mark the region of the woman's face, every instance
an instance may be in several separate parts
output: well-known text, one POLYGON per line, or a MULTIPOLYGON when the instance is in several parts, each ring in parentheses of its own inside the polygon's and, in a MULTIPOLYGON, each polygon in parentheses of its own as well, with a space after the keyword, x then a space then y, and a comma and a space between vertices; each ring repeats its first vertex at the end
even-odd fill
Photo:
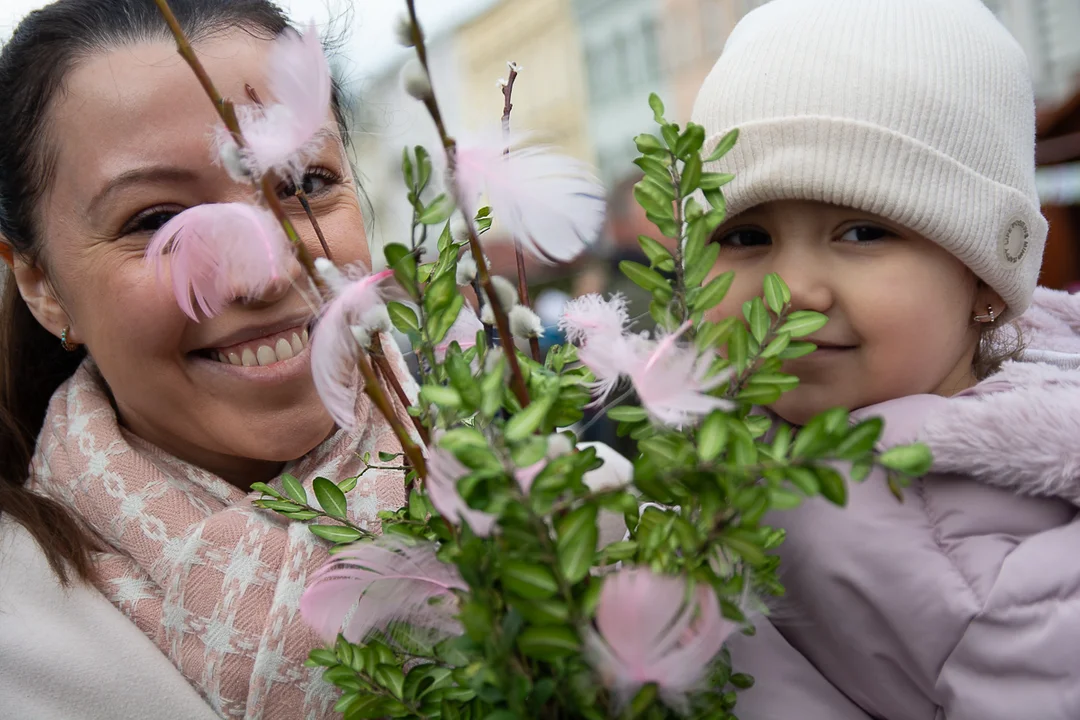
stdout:
MULTIPOLYGON (((313 312, 294 284, 271 288, 263 297, 230 305, 221 315, 194 323, 179 310, 167 277, 160 280, 144 260, 144 250, 155 229, 178 212, 197 204, 255 200, 250 186, 236 183, 212 160, 208 142, 217 114, 194 76, 169 42, 126 45, 86 58, 68 76, 49 117, 48 138, 55 155, 54 175, 40 207, 43 281, 35 283, 32 271, 22 271, 19 284, 38 318, 54 333, 70 323, 69 339, 85 345, 111 389, 123 424, 141 438, 243 486, 279 462, 303 456, 332 432, 333 423, 316 394, 310 374, 305 331, 313 312), (53 296, 33 300, 34 293, 53 296)), ((337 263, 369 262, 358 197, 329 107, 326 122, 333 136, 310 167, 303 184, 337 263)), ((248 103, 247 84, 264 100, 271 97, 263 72, 270 43, 236 30, 199 43, 195 48, 222 95, 248 103)), ((283 202, 313 256, 323 253, 300 203, 282 186, 283 202)), ((306 288, 299 264, 294 262, 293 278, 306 288)))
POLYGON ((819 412, 838 406, 851 410, 910 395, 927 393, 950 395, 975 383, 971 365, 979 337, 972 313, 983 314, 990 303, 999 315, 1005 308, 995 293, 982 287, 960 261, 931 241, 868 213, 812 202, 781 201, 758 206, 726 222, 713 236, 722 247, 715 273, 733 270, 736 278, 726 300, 711 313, 711 320, 741 313, 742 303, 762 294, 762 281, 768 273, 778 273, 791 288, 793 310, 814 310, 827 315, 829 323, 811 337, 821 349, 807 357, 786 362, 784 370, 799 377, 801 385, 781 398, 772 409, 789 422, 801 425, 819 412))

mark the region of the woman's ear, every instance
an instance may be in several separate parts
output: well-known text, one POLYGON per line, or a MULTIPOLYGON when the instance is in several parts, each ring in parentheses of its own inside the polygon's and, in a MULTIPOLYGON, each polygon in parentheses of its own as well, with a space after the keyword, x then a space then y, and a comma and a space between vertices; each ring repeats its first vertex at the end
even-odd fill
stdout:
MULTIPOLYGON (((38 265, 29 263, 25 258, 14 252, 12 262, 14 278, 21 296, 35 318, 47 330, 59 338, 65 328, 69 326, 70 321, 66 312, 56 296, 55 290, 49 282, 43 269, 38 265)), ((67 337, 69 342, 78 343, 70 329, 67 337)))

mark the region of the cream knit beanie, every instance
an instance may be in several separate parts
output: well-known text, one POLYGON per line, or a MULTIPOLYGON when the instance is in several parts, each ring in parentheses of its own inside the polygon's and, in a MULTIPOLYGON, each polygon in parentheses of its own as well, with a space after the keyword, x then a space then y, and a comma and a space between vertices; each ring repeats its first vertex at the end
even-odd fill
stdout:
POLYGON ((1028 66, 1023 51, 980 0, 774 0, 747 15, 735 29, 699 93, 691 118, 706 129, 706 153, 729 129, 741 129, 736 147, 709 170, 735 173, 736 179, 725 189, 730 217, 767 201, 803 199, 848 206, 885 217, 944 246, 1001 295, 1009 307, 1002 319, 1013 319, 1029 306, 1039 273, 1048 226, 1040 212, 1034 177, 1034 99, 1028 66))

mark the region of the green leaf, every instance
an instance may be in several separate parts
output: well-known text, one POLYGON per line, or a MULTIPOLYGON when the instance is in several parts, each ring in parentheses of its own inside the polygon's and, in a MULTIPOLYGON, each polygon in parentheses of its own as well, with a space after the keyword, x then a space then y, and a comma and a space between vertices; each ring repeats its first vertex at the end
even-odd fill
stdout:
POLYGON ((455 296, 459 295, 454 274, 448 272, 436 278, 424 290, 424 307, 428 314, 433 314, 444 311, 455 296))
POLYGON ((313 481, 313 489, 317 500, 324 511, 329 515, 336 518, 344 520, 347 516, 347 502, 344 494, 338 486, 326 478, 318 477, 313 481))
POLYGON ((691 161, 697 161, 699 175, 694 184, 695 189, 700 178, 700 168, 701 162, 700 151, 705 139, 705 128, 691 121, 685 130, 680 136, 675 148, 675 154, 686 162, 688 167, 691 161))
POLYGON ((657 241, 645 235, 639 235, 638 241, 649 260, 651 267, 659 267, 663 270, 669 272, 674 272, 674 259, 670 252, 662 245, 657 241))
POLYGON ((416 332, 420 331, 419 321, 415 312, 407 306, 397 301, 392 301, 387 304, 387 309, 392 323, 396 329, 403 333, 416 332))
POLYGON ((250 486, 253 491, 257 491, 278 499, 284 499, 284 495, 277 490, 262 482, 255 482, 250 486))
POLYGON ((670 150, 674 150, 678 142, 679 134, 679 126, 674 123, 666 123, 661 128, 661 135, 666 145, 670 150))
POLYGON ((506 440, 512 443, 520 441, 540 428, 555 400, 555 395, 549 395, 533 399, 529 406, 512 416, 505 426, 504 435, 506 440))
POLYGON ((770 504, 771 508, 777 510, 789 510, 794 509, 800 506, 804 496, 784 488, 770 488, 768 491, 770 504))
POLYGON ((429 204, 424 209, 418 216, 419 222, 425 225, 433 225, 443 223, 448 219, 455 209, 455 205, 452 199, 445 193, 439 195, 429 204))
POLYGON ((743 368, 747 364, 749 348, 748 350, 749 335, 745 326, 741 323, 736 322, 732 329, 727 348, 728 350, 727 355, 732 364, 737 368, 743 368))
POLYGON ((703 462, 711 462, 716 459, 727 445, 729 429, 726 416, 720 411, 714 411, 703 422, 697 434, 698 456, 703 462))
POLYGON ((524 655, 543 661, 551 661, 577 654, 580 648, 580 644, 576 634, 567 626, 552 626, 550 627, 528 627, 518 636, 517 641, 518 648, 524 655))
POLYGON ((819 494, 820 490, 820 483, 814 472, 806 468, 800 467, 790 467, 785 470, 788 480, 803 493, 808 496, 815 496, 819 494))
POLYGON ((414 149, 416 158, 419 166, 419 176, 417 181, 417 185, 421 190, 425 187, 430 179, 432 170, 432 162, 429 154, 423 146, 417 145, 414 149))
POLYGON ((665 278, 655 271, 638 263, 631 261, 622 261, 619 265, 621 271, 633 282, 647 291, 652 292, 662 289, 666 289, 670 290, 670 284, 665 278))
POLYGON ((664 161, 656 157, 650 156, 642 156, 634 160, 634 163, 644 172, 646 176, 659 183, 671 183, 671 177, 669 167, 664 161))
POLYGON ((282 513, 291 520, 301 521, 305 521, 313 519, 322 515, 318 512, 309 510, 301 510, 296 512, 282 513))
POLYGON ((635 136, 634 141, 638 151, 646 155, 667 155, 668 151, 660 141, 660 140, 653 135, 646 133, 635 136))
POLYGON ((685 163, 681 177, 679 190, 682 197, 686 197, 698 189, 702 173, 702 165, 700 155, 694 152, 685 163))
POLYGON ((703 351, 714 348, 726 341, 736 325, 741 325, 736 317, 727 317, 717 323, 705 322, 699 328, 696 343, 699 350, 703 351))
POLYGON ((815 467, 814 472, 819 481, 821 495, 832 503, 842 507, 846 505, 848 493, 845 480, 841 474, 831 468, 825 467, 815 467))
POLYGON ((663 124, 665 121, 663 116, 665 111, 664 104, 656 93, 650 93, 649 98, 649 105, 652 110, 654 115, 654 119, 657 124, 663 124))
POLYGON ((509 591, 523 598, 531 600, 539 600, 549 598, 555 595, 558 590, 558 584, 552 571, 548 568, 541 565, 518 560, 511 560, 504 563, 502 567, 501 577, 503 586, 509 591))
POLYGON ((419 394, 421 399, 436 406, 441 409, 450 409, 462 407, 462 398, 458 391, 452 387, 432 385, 425 385, 420 388, 419 394))
POLYGON ((775 273, 771 273, 764 278, 764 294, 769 307, 775 314, 780 314, 791 298, 790 291, 780 276, 775 273))
POLYGON ((829 319, 823 314, 812 311, 795 311, 788 316, 786 322, 780 327, 779 331, 787 333, 793 338, 797 338, 804 337, 813 333, 825 326, 829 319))
POLYGON ((404 147, 402 153, 402 172, 406 187, 413 187, 415 183, 414 168, 409 152, 409 147, 404 147))
POLYGON ((401 700, 405 678, 403 672, 399 668, 384 664, 376 667, 374 674, 374 679, 383 687, 390 691, 397 698, 401 700))
POLYGON ((609 564, 617 562, 629 560, 636 554, 639 546, 636 541, 629 540, 616 542, 606 546, 602 549, 601 554, 604 564, 609 564))
POLYGON ((339 488, 341 489, 343 493, 347 493, 354 489, 358 482, 358 476, 347 478, 342 480, 337 483, 339 488))
POLYGON ((715 243, 710 243, 705 248, 700 259, 695 264, 686 267, 685 278, 686 286, 692 288, 698 286, 713 269, 718 258, 721 248, 719 244, 715 243))
POLYGON ((728 271, 714 278, 702 288, 701 293, 697 295, 691 305, 691 310, 703 312, 709 310, 723 301, 734 280, 734 271, 728 271))
POLYGON ((646 211, 647 215, 663 219, 669 219, 674 217, 674 210, 671 201, 657 185, 648 178, 637 183, 634 187, 633 193, 636 200, 642 207, 646 211))
POLYGON ((769 325, 770 325, 768 313, 761 298, 753 298, 750 302, 748 316, 749 328, 752 336, 759 344, 763 342, 769 331, 769 325))
POLYGON ((339 525, 332 525, 317 524, 308 526, 309 530, 315 535, 326 540, 336 543, 349 543, 357 541, 364 537, 362 533, 353 528, 339 525))
POLYGON ((569 513, 559 521, 556 527, 557 534, 556 553, 560 569, 565 580, 572 584, 581 581, 590 572, 595 554, 598 537, 597 518, 598 507, 594 505, 583 505, 569 513))
POLYGON ((847 460, 855 460, 872 450, 876 444, 883 429, 883 422, 881 418, 870 418, 851 428, 847 435, 832 452, 836 457, 847 460))
POLYGON ((430 339, 432 343, 437 343, 441 342, 458 317, 465 303, 465 297, 461 294, 457 294, 453 298, 448 306, 443 309, 436 317, 429 319, 428 328, 430 339))
POLYGON ((728 173, 707 172, 703 173, 699 184, 702 190, 717 190, 732 181, 735 177, 735 175, 728 173))
POLYGON ((878 462, 886 468, 900 472, 910 476, 917 477, 926 474, 932 467, 933 459, 929 449, 925 444, 918 443, 910 445, 894 447, 886 451, 878 458, 878 462))
POLYGON ((561 625, 566 623, 570 615, 569 605, 557 598, 550 598, 545 600, 536 600, 528 601, 521 599, 512 599, 512 605, 528 622, 538 625, 561 625))
POLYGON ((789 360, 807 356, 817 349, 813 343, 805 342, 791 342, 789 346, 777 356, 782 360, 789 360))
POLYGON ((791 342, 791 337, 786 333, 781 333, 768 344, 761 354, 761 358, 771 358, 779 356, 788 348, 791 342))
POLYGON ((307 496, 306 491, 298 479, 290 474, 286 473, 282 475, 282 481, 283 487, 288 497, 298 503, 303 505, 307 504, 307 496))
POLYGON ((607 411, 607 417, 612 420, 619 422, 638 422, 646 420, 648 416, 645 410, 641 407, 624 405, 612 408, 607 411))
POLYGON ((292 502, 273 500, 256 500, 257 506, 280 512, 297 512, 305 509, 292 502))
POLYGON ((417 274, 416 261, 410 250, 400 243, 388 243, 383 250, 388 268, 392 269, 398 282, 411 293, 415 297, 415 291, 417 274))
POLYGON ((736 128, 727 133, 717 144, 713 150, 706 159, 706 162, 714 162, 718 160, 733 148, 737 141, 739 136, 739 130, 736 128))

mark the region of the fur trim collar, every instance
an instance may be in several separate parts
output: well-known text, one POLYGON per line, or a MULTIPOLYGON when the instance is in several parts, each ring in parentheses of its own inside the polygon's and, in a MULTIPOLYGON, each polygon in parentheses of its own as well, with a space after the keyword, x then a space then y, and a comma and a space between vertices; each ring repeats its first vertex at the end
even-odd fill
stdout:
POLYGON ((1022 361, 1007 363, 1000 372, 977 386, 937 406, 919 433, 935 454, 935 471, 961 473, 985 483, 1029 495, 1060 497, 1080 506, 1080 296, 1039 288, 1033 306, 1018 322, 1027 346, 1022 361))

